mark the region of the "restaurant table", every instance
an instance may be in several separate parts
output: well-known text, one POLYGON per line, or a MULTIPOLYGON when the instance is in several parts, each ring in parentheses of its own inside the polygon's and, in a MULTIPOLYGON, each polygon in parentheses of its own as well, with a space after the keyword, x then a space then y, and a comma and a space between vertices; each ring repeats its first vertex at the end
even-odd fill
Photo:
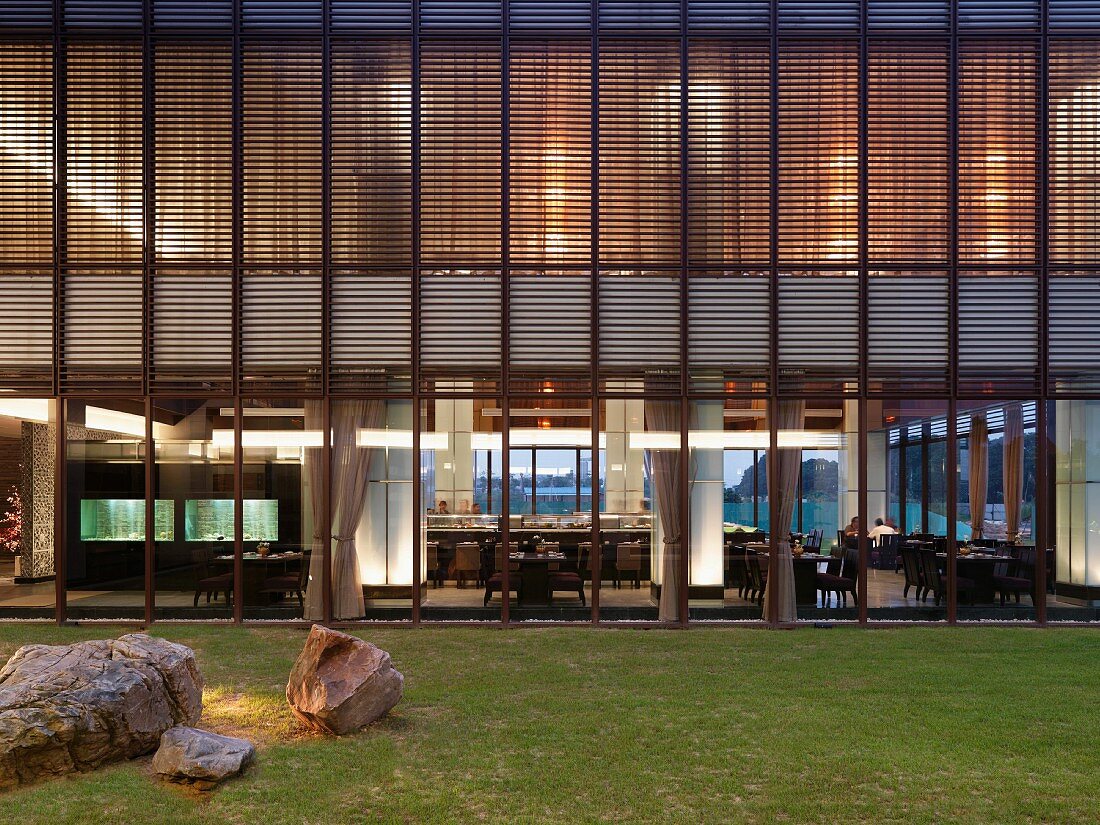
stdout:
MULTIPOLYGON (((289 551, 282 553, 271 553, 264 557, 255 552, 246 552, 242 554, 243 567, 242 596, 244 605, 259 606, 271 602, 275 594, 260 594, 265 580, 273 576, 289 572, 289 565, 293 562, 303 563, 303 553, 289 551)), ((233 564, 233 555, 220 555, 213 558, 214 563, 231 569, 233 564)))
POLYGON ((518 562, 522 579, 517 601, 522 606, 544 606, 549 604, 549 577, 551 563, 559 564, 567 560, 565 554, 550 552, 543 553, 529 552, 509 553, 510 562, 518 562))
MULTIPOLYGON (((817 581, 818 565, 833 562, 840 562, 841 558, 828 555, 804 553, 800 556, 792 556, 795 584, 796 604, 804 606, 816 606, 818 602, 818 590, 817 581)), ((769 545, 765 543, 751 543, 745 545, 746 549, 766 556, 769 551, 769 545)))
MULTIPOLYGON (((974 552, 965 555, 957 554, 957 575, 974 581, 975 587, 973 596, 976 603, 990 603, 995 601, 995 591, 993 579, 997 564, 1006 564, 1010 573, 1016 565, 1016 560, 1010 557, 974 552)), ((941 571, 946 569, 947 553, 937 553, 937 559, 941 561, 941 571)))

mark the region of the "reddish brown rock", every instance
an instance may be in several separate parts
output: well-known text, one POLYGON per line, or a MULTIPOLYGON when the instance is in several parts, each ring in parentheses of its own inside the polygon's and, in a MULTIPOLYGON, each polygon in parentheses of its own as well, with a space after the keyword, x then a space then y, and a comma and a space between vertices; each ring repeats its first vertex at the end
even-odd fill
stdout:
POLYGON ((383 716, 400 701, 403 689, 403 675, 393 667, 388 652, 352 636, 314 624, 291 674, 286 690, 287 699, 295 716, 309 727, 319 731, 340 735, 358 730, 383 716))

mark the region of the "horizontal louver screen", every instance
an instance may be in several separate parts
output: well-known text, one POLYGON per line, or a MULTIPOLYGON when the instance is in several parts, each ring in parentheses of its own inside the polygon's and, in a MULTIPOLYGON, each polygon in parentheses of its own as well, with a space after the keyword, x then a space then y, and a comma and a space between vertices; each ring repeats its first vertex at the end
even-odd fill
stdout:
POLYGON ((959 259, 971 263, 1012 265, 1034 262, 1039 224, 1037 188, 1038 69, 1035 48, 1029 45, 993 46, 966 43, 960 44, 959 133, 959 259))
POLYGON ((247 44, 244 49, 243 132, 244 257, 248 263, 319 263, 321 258, 322 194, 321 46, 311 47, 277 44, 247 44))
POLYGON ((477 29, 492 30, 501 28, 502 18, 502 0, 420 0, 421 29, 426 32, 437 30, 462 30, 477 29))
POLYGON ((1100 337, 1097 333, 1097 320, 1100 316, 1100 274, 1093 272, 1051 273, 1048 290, 1048 305, 1049 393, 1100 393, 1100 337))
POLYGON ((501 52, 495 44, 457 44, 432 42, 421 45, 421 254, 424 262, 456 265, 499 262, 501 253, 502 135, 501 52))
POLYGON ((1100 259, 1100 88, 1097 84, 1100 62, 1100 45, 1093 41, 1054 41, 1050 43, 1049 109, 1048 113, 1049 189, 1049 255, 1051 261, 1091 265, 1100 259))
POLYGON ((240 0, 242 9, 242 26, 244 30, 266 29, 271 30, 309 30, 320 31, 323 17, 323 0, 240 0))
POLYGON ((7 264, 51 264, 53 256, 53 80, 51 47, 42 45, 0 44, 0 260, 7 264))
POLYGON ((958 26, 961 31, 973 29, 1027 31, 1038 29, 1040 22, 1040 0, 958 0, 958 26))
POLYGON ((589 272, 548 272, 533 274, 512 274, 509 280, 509 366, 513 391, 532 388, 541 380, 562 378, 582 381, 580 389, 587 391, 589 383, 591 348, 591 280, 589 272))
POLYGON ((510 166, 510 261, 528 264, 585 263, 591 259, 591 73, 588 42, 519 42, 512 46, 510 62, 510 117, 509 140, 510 166))
POLYGON ((75 269, 63 273, 61 348, 62 367, 61 381, 62 389, 96 391, 104 389, 128 388, 140 393, 143 374, 143 277, 140 269, 87 270, 75 269))
POLYGON ((149 373, 150 388, 155 391, 230 391, 232 374, 233 286, 232 272, 228 270, 173 270, 157 269, 153 275, 151 300, 152 320, 149 373))
POLYGON ((347 31, 360 31, 366 33, 406 30, 410 29, 412 24, 412 0, 330 0, 330 12, 331 30, 336 33, 347 31))
POLYGON ((680 4, 675 0, 599 0, 599 25, 601 30, 651 30, 655 29, 678 30, 680 22, 680 4))
POLYGON ((151 0, 153 7, 153 21, 156 31, 185 30, 231 32, 233 27, 234 0, 203 0, 197 3, 192 0, 151 0))
POLYGON ((339 391, 379 391, 397 389, 410 389, 412 312, 411 289, 411 274, 409 270, 361 271, 340 270, 333 273, 330 288, 331 304, 330 337, 332 387, 339 391))
POLYGON ((315 392, 321 389, 322 323, 322 278, 319 270, 251 270, 243 273, 241 280, 241 391, 291 390, 295 392, 315 392))
POLYGON ((142 263, 143 253, 142 163, 142 53, 139 45, 69 44, 67 62, 66 182, 67 251, 69 263, 142 263))
POLYGON ((332 45, 331 144, 332 261, 344 265, 379 265, 412 264, 412 136, 411 53, 408 43, 397 41, 367 43, 338 41, 332 45))
POLYGON ((780 390, 792 393, 831 393, 856 391, 859 369, 860 324, 864 316, 859 303, 859 279, 852 273, 821 273, 813 275, 781 275, 779 279, 778 357, 780 390))
POLYGON ((688 214, 689 258, 692 263, 724 264, 768 263, 770 256, 770 55, 767 43, 730 43, 726 41, 693 41, 689 65, 688 147, 688 214))
POLYGON ((948 392, 949 338, 949 285, 946 272, 873 272, 868 285, 868 310, 865 315, 867 328, 869 389, 885 395, 911 393, 941 394, 948 392))
POLYGON ((731 383, 741 391, 750 386, 761 392, 767 389, 770 379, 770 280, 766 275, 751 273, 732 275, 700 272, 691 274, 688 284, 688 365, 691 389, 697 392, 723 392, 731 383))
POLYGON ((860 25, 860 0, 778 0, 778 20, 780 29, 817 30, 835 32, 858 32, 860 25))
POLYGON ((140 29, 143 24, 143 0, 63 0, 65 27, 69 29, 97 29, 101 30, 124 29, 140 29))
POLYGON ((512 30, 518 32, 527 32, 548 31, 563 32, 586 31, 590 29, 592 4, 589 0, 509 0, 509 23, 512 30))
POLYGON ((946 262, 948 255, 948 178, 948 50, 946 44, 915 45, 892 42, 870 44, 868 79, 868 255, 873 262, 946 262))
POLYGON ((770 25, 770 0, 688 0, 688 21, 689 29, 698 30, 766 31, 770 25))
POLYGON ((1049 28, 1053 31, 1087 28, 1091 29, 1100 28, 1100 7, 1095 0, 1048 0, 1048 12, 1049 28))
POLYGON ((25 270, 13 272, 0 272, 0 288, 5 298, 5 311, 0 317, 0 338, 4 343, 0 356, 0 387, 22 391, 32 390, 48 394, 53 392, 53 272, 48 270, 25 270))
POLYGON ((425 274, 420 281, 420 348, 422 376, 426 383, 437 377, 498 380, 502 361, 502 308, 501 277, 499 273, 482 272, 474 274, 425 274))
POLYGON ((0 27, 10 26, 14 28, 47 28, 52 26, 53 20, 53 0, 7 0, 0 8, 0 27))
POLYGON ((962 273, 959 278, 958 311, 959 392, 999 392, 1029 394, 1038 391, 1039 336, 1038 331, 1039 282, 1033 275, 962 273))
POLYGON ((870 31, 890 31, 920 33, 930 31, 946 31, 950 24, 950 0, 867 0, 868 10, 868 27, 870 31))
POLYGON ((789 263, 834 263, 855 262, 858 254, 858 53, 855 45, 809 42, 783 45, 780 55, 779 110, 779 260, 789 263))
POLYGON ((601 387, 605 392, 635 392, 644 388, 651 391, 678 392, 680 385, 681 334, 680 281, 678 277, 600 274, 598 295, 599 321, 598 357, 601 387))
POLYGON ((230 46, 158 43, 155 54, 155 255, 159 262, 227 262, 232 260, 233 198, 233 140, 232 51, 230 46))
POLYGON ((599 200, 600 262, 608 264, 678 263, 680 255, 680 92, 679 47, 674 41, 601 41, 599 72, 599 143, 600 159, 599 200))

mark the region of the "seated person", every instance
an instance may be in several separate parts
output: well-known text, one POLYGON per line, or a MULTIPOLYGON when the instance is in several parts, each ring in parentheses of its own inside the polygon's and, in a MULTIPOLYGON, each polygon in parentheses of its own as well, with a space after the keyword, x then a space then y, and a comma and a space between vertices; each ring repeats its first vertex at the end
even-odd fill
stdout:
POLYGON ((448 508, 448 502, 445 500, 440 500, 437 505, 436 510, 436 515, 449 515, 451 514, 448 508))
POLYGON ((884 523, 883 518, 876 518, 874 527, 869 531, 868 536, 874 543, 878 543, 879 537, 883 535, 891 535, 897 532, 894 528, 884 523))
POLYGON ((479 503, 476 502, 472 505, 471 514, 476 515, 482 515, 482 509, 479 503))
POLYGON ((844 531, 845 536, 848 537, 859 536, 861 532, 860 522, 858 516, 853 516, 850 522, 847 526, 844 531))
POLYGON ((455 514, 460 515, 470 515, 470 504, 468 499, 462 499, 459 504, 455 514))

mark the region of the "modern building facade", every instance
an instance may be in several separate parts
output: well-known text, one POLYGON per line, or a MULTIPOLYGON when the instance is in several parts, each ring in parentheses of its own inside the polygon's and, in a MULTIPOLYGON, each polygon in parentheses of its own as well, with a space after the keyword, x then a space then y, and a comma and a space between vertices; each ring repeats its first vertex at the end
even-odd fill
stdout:
POLYGON ((0 10, 0 271, 7 307, 0 320, 0 616, 62 620, 653 622, 1096 621, 1100 587, 1100 5, 1078 0, 302 0, 8 0, 0 10))

